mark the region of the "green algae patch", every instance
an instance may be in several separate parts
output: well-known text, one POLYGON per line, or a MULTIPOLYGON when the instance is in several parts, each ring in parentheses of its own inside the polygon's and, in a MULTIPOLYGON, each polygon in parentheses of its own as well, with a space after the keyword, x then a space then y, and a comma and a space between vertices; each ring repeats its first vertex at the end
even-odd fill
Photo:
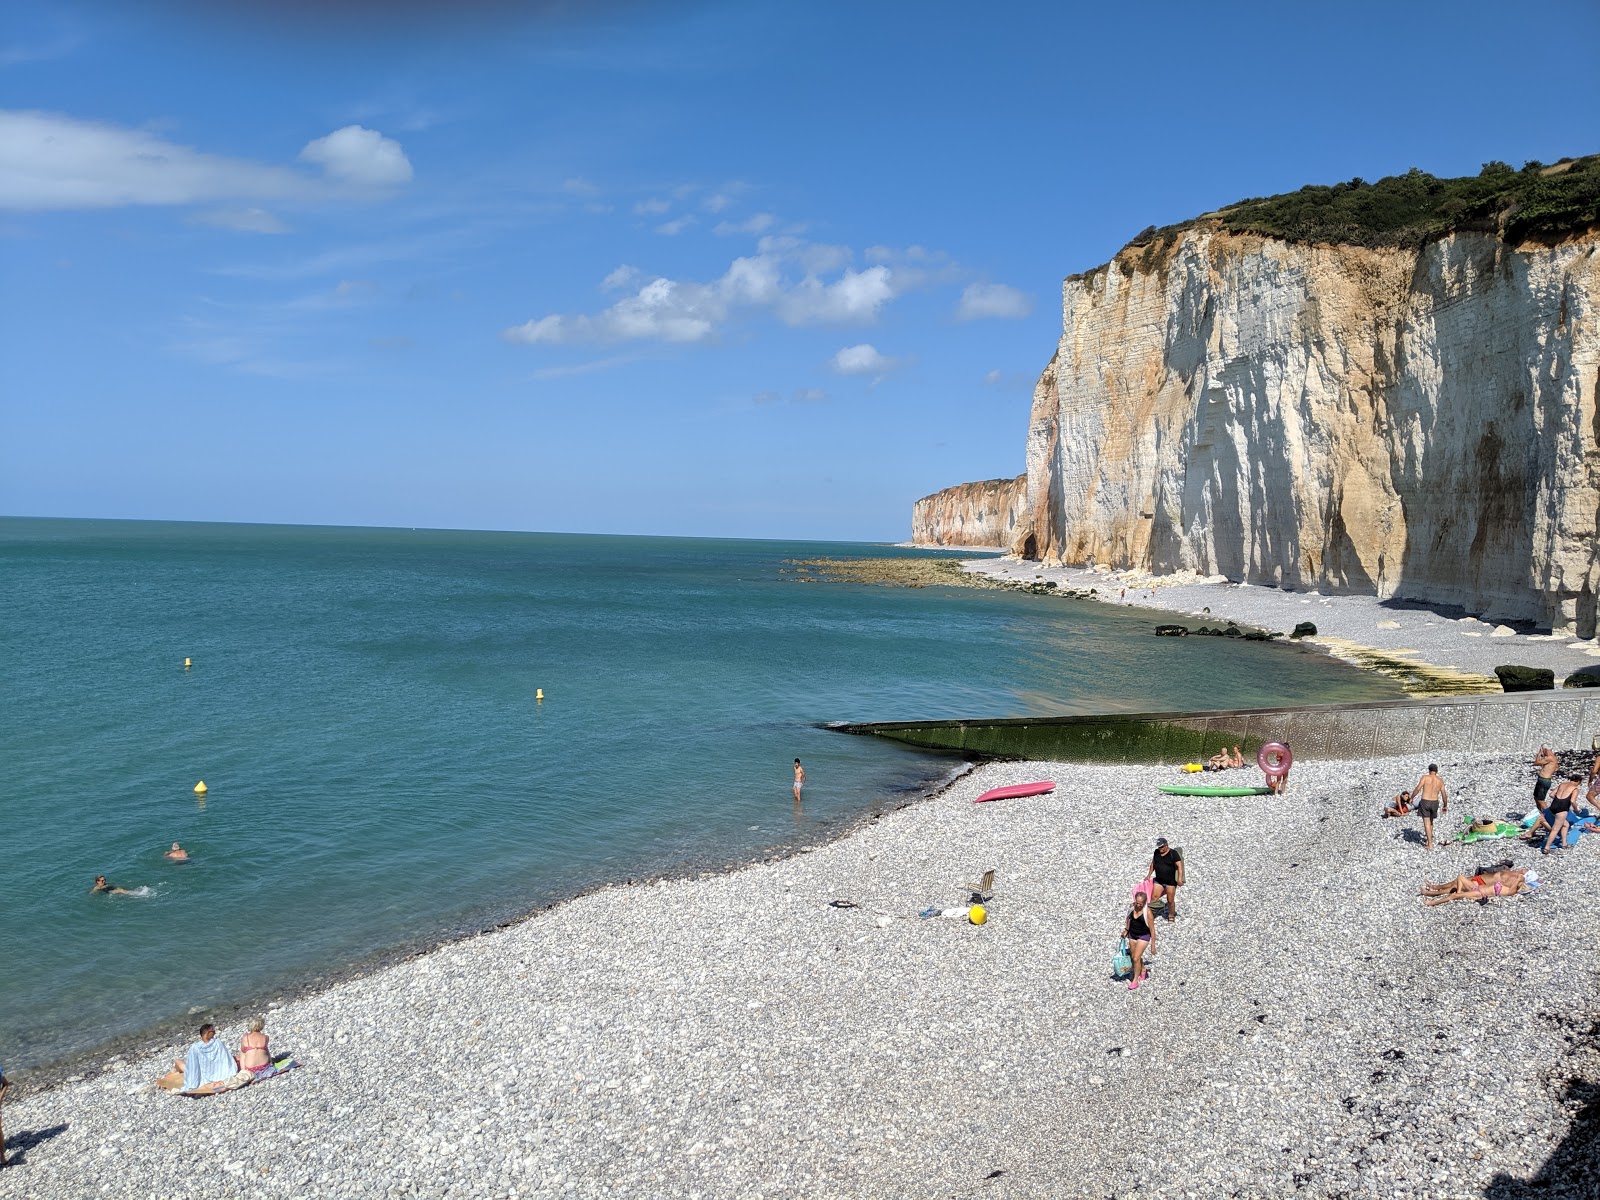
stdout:
POLYGON ((840 582, 914 588, 945 586, 998 590, 1044 590, 965 571, 962 565, 971 560, 910 557, 880 558, 820 558, 787 560, 778 570, 798 582, 840 582))
POLYGON ((1314 639, 1316 644, 1324 647, 1333 655, 1356 666, 1381 674, 1393 680, 1410 696, 1417 698, 1462 695, 1498 694, 1503 690, 1495 676, 1478 674, 1414 661, 1408 657, 1420 652, 1409 650, 1380 650, 1343 639, 1325 636, 1314 639))

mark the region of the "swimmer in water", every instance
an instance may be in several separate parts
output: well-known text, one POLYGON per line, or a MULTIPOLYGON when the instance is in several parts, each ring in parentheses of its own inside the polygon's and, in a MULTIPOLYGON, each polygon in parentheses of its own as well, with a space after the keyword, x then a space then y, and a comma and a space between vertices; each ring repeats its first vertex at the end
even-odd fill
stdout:
POLYGON ((104 875, 95 876, 94 883, 90 890, 90 894, 127 895, 133 894, 130 890, 110 885, 104 875))
POLYGON ((184 850, 178 842, 173 842, 170 851, 165 852, 164 857, 179 862, 187 862, 189 858, 188 852, 184 850))
POLYGON ((802 790, 807 776, 798 757, 794 761, 794 773, 793 790, 795 802, 800 802, 802 798, 802 790))

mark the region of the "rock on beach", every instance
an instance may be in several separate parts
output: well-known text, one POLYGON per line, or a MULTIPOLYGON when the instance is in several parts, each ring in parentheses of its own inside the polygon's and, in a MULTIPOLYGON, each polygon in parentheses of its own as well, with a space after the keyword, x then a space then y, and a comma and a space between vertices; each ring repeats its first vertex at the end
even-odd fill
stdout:
MULTIPOLYGON (((1527 1195, 1595 1195, 1569 1134, 1580 1107, 1566 1081, 1596 1075, 1594 996, 1600 844, 1544 856, 1513 840, 1422 849, 1418 823, 1380 819, 1381 804, 1426 765, 1411 759, 1297 763, 1286 798, 1165 798, 1153 786, 1179 777, 1169 768, 989 763, 943 792, 814 851, 722 875, 614 888, 271 1010, 267 1032, 305 1068, 230 1096, 186 1101, 149 1086, 176 1046, 34 1095, 14 1089, 3 1114, 15 1167, 0 1171, 0 1200, 81 1197, 535 1196, 832 1197, 1515 1196, 1552 1158, 1561 1177, 1527 1195), (1109 977, 1127 898, 1160 835, 1183 847, 1189 876, 1175 924, 1159 923, 1151 979, 1134 993, 1109 977), (1539 867, 1545 883, 1531 898, 1424 909, 1416 887, 1503 857, 1539 867), (926 907, 960 905, 986 868, 996 869, 987 925, 918 918, 926 907), (1060 781, 1051 795, 972 805, 981 790, 1042 777, 1060 781)), ((1453 798, 1450 819, 1525 811, 1533 771, 1519 758, 1440 759, 1453 798)))

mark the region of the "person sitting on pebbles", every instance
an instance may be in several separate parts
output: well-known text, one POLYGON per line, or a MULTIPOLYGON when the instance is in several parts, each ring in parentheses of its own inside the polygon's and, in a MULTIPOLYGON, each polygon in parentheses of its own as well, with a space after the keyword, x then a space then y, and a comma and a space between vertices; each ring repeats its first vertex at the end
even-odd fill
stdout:
POLYGON ((199 1027, 199 1040, 191 1044, 182 1058, 175 1060, 173 1071, 157 1079, 158 1086, 170 1091, 181 1091, 207 1094, 226 1089, 220 1085, 228 1084, 241 1071, 234 1056, 217 1036, 214 1024, 207 1022, 199 1027))
POLYGON ((1382 814, 1382 818, 1403 817, 1409 814, 1410 810, 1411 792, 1404 789, 1389 801, 1382 814))
POLYGON ((1420 891, 1425 905, 1432 906, 1459 900, 1487 901, 1516 895, 1539 885, 1537 873, 1529 870, 1502 868, 1486 870, 1472 876, 1458 876, 1456 880, 1440 884, 1424 884, 1420 891))

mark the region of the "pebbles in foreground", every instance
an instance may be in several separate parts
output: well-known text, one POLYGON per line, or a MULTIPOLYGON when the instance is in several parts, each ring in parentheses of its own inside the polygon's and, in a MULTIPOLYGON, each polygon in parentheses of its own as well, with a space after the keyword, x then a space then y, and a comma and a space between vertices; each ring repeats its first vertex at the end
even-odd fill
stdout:
MULTIPOLYGON (((1380 805, 1425 765, 1408 759, 1296 765, 1289 797, 1233 800, 1161 797, 1170 769, 995 763, 829 847, 726 875, 611 889, 268 1012, 273 1049, 294 1051, 306 1068, 233 1095, 186 1101, 151 1088, 168 1052, 6 1104, 5 1126, 18 1166, 0 1172, 0 1197, 613 1196, 1594 1196, 1595 1159, 1575 1132, 1568 1076, 1593 1073, 1599 844, 1544 857, 1518 841, 1422 850, 1417 822, 1380 820, 1380 805), (1127 897, 1160 834, 1183 846, 1188 874, 1177 923, 1159 923, 1151 979, 1134 993, 1108 977, 1127 897), (1416 887, 1502 857, 1540 868, 1545 885, 1530 898, 1424 909, 1416 887), (989 867, 997 870, 988 925, 917 917, 928 906, 956 906, 989 867), (1054 794, 974 806, 971 798, 996 785, 1053 776, 1054 794), (1550 1159, 1551 1186, 1524 1186, 1550 1159)), ((1525 810, 1531 771, 1519 758, 1441 760, 1457 817, 1525 810)))

